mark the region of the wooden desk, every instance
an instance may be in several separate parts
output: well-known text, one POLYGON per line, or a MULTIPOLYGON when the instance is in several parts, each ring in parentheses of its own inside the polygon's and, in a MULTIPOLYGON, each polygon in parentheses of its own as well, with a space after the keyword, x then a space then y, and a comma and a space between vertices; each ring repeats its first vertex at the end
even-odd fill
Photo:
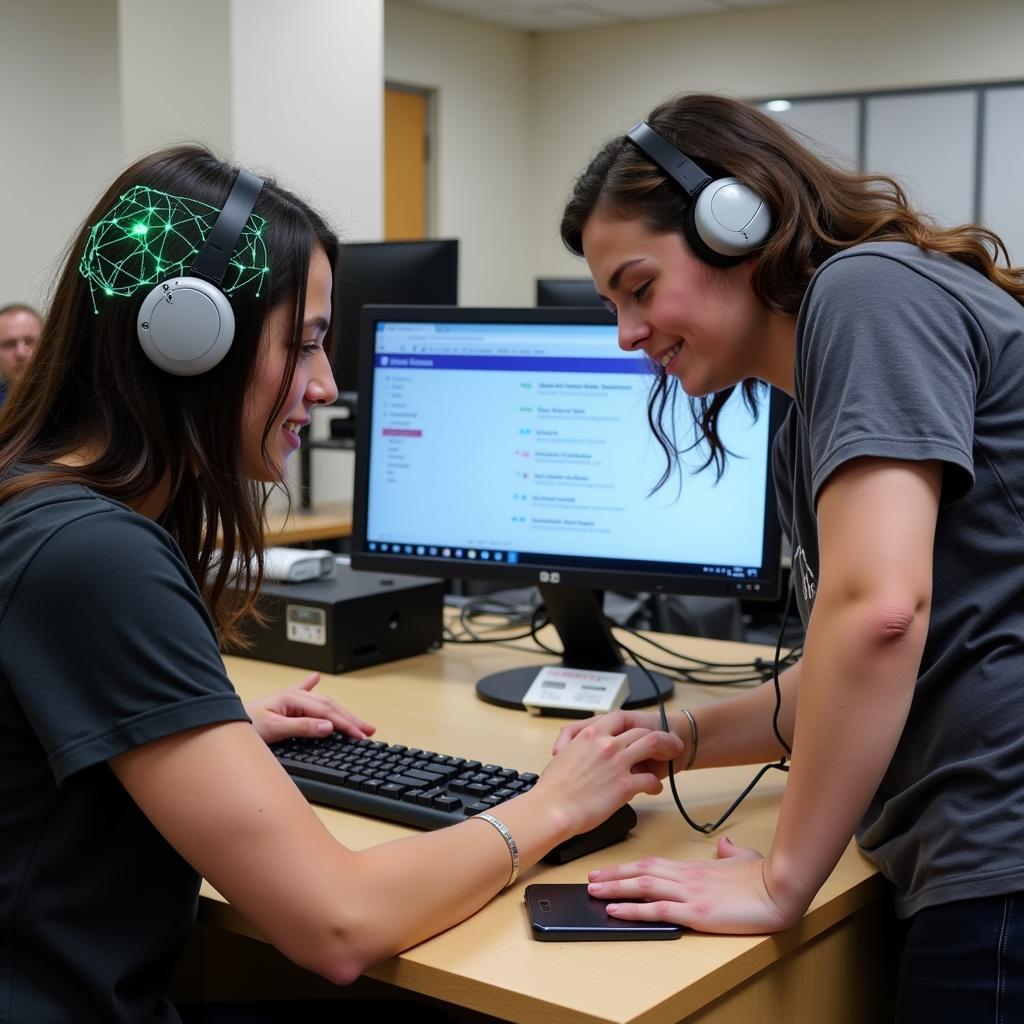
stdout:
MULTIPOLYGON (((686 859, 713 857, 715 840, 692 832, 678 816, 667 790, 662 796, 635 799, 640 824, 626 842, 562 866, 538 865, 471 919, 368 971, 369 976, 404 990, 439 998, 450 1004, 524 1024, 667 1024, 684 1020, 702 1024, 800 1022, 811 1024, 862 1024, 890 1019, 891 965, 881 881, 868 861, 851 845, 801 923, 783 934, 765 937, 709 936, 691 933, 667 942, 540 943, 532 939, 524 908, 523 889, 530 881, 583 881, 587 868, 650 854, 686 859)), ((512 664, 542 662, 544 656, 483 645, 459 647, 343 676, 325 677, 321 687, 377 725, 379 738, 530 770, 543 769, 561 720, 535 717, 482 703, 472 689, 480 675, 512 664)), ((753 775, 754 768, 704 770, 679 777, 680 794, 692 817, 703 822, 717 816, 753 775)), ((784 780, 780 773, 770 773, 722 830, 738 843, 765 850, 770 846, 784 780)), ((400 826, 322 808, 318 811, 332 832, 352 848, 362 848, 408 833, 400 826)), ((290 685, 303 674, 296 669, 229 657, 228 670, 242 695, 252 696, 290 685)), ((255 936, 252 927, 208 886, 204 885, 199 920, 237 934, 255 936)), ((765 649, 690 638, 670 638, 681 651, 711 659, 745 660, 765 649)), ((720 688, 677 687, 676 702, 691 706, 725 697, 720 688)), ((260 972, 251 967, 237 975, 258 984, 260 972)), ((309 988, 323 995, 323 983, 309 975, 309 988)))
POLYGON ((348 502, 320 506, 311 512, 293 508, 289 515, 279 514, 267 516, 266 539, 268 546, 296 544, 309 541, 336 540, 350 537, 352 529, 352 507, 348 502))

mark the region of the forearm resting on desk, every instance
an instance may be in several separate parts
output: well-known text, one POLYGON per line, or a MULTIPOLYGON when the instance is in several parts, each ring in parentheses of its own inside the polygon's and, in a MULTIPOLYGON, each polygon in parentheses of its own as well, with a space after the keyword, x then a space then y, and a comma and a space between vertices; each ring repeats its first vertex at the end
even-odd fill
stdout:
POLYGON ((766 884, 779 901, 805 908, 834 867, 851 838, 883 776, 904 728, 913 693, 927 624, 927 609, 910 618, 907 630, 897 635, 877 624, 878 614, 869 601, 843 600, 831 609, 826 595, 820 595, 815 611, 819 626, 809 630, 792 763, 766 874, 766 884))
POLYGON ((190 729, 142 746, 111 760, 111 768, 146 816, 180 854, 291 960, 338 983, 349 983, 369 966, 467 918, 507 884, 513 875, 513 843, 524 870, 558 843, 595 825, 640 792, 656 793, 662 787, 657 777, 637 768, 650 761, 680 756, 682 744, 665 734, 638 729, 619 736, 596 722, 544 771, 534 788, 494 810, 505 831, 484 820, 469 820, 450 828, 355 852, 335 840, 249 724, 229 722, 190 729))
POLYGON ((807 632, 791 770, 764 879, 776 900, 789 907, 805 907, 838 861, 883 777, 904 728, 914 692, 929 625, 931 604, 933 547, 942 476, 939 464, 864 459, 843 465, 824 486, 818 501, 819 582, 807 632))

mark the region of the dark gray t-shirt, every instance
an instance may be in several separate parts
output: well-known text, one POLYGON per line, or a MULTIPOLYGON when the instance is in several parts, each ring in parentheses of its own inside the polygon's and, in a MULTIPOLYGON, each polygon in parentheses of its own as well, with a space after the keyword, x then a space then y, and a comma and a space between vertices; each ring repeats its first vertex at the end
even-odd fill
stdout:
POLYGON ((872 243, 841 253, 818 268, 802 304, 797 327, 795 402, 776 440, 775 469, 782 517, 791 537, 797 598, 806 624, 814 598, 819 568, 815 503, 830 474, 845 461, 864 456, 911 460, 938 460, 944 464, 943 490, 936 531, 931 616, 920 672, 907 724, 892 761, 857 833, 861 847, 896 887, 898 912, 906 917, 930 905, 1024 889, 1024 307, 968 266, 904 243, 872 243))
POLYGON ((212 622, 176 544, 165 531, 147 519, 78 485, 40 488, 0 504, 0 1020, 14 1024, 45 1022, 166 1022, 178 1019, 164 992, 195 914, 200 879, 193 869, 166 843, 124 791, 106 761, 146 743, 198 725, 248 718, 223 669, 212 622))

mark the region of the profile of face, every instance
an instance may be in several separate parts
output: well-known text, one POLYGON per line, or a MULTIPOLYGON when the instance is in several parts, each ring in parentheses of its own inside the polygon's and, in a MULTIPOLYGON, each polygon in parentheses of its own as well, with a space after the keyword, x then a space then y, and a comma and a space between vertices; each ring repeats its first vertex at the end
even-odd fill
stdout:
POLYGON ((300 446, 299 429, 309 422, 312 406, 334 402, 338 394, 328 357, 323 346, 331 315, 332 275, 330 264, 322 247, 317 246, 311 255, 306 289, 301 351, 282 408, 274 418, 267 439, 265 457, 262 450, 262 437, 273 412, 293 341, 293 308, 291 302, 282 302, 269 313, 260 343, 260 353, 247 397, 242 436, 243 467, 248 479, 269 482, 281 480, 286 472, 287 460, 300 446))
POLYGON ((26 310, 16 309, 0 314, 0 378, 9 385, 18 381, 39 339, 41 331, 41 322, 34 314, 26 310))
POLYGON ((756 262, 752 259, 727 269, 712 268, 695 256, 679 233, 652 231, 640 219, 619 219, 597 209, 590 217, 581 232, 584 255, 600 296, 617 316, 619 346, 626 351, 641 349, 680 383, 690 397, 706 396, 752 377, 765 377, 764 345, 759 343, 767 328, 768 311, 753 291, 751 279, 756 262))

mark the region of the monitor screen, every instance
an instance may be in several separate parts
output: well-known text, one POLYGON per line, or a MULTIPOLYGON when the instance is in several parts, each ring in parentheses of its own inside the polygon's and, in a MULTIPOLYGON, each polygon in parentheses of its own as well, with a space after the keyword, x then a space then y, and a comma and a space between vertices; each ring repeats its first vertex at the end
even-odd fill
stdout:
POLYGON ((429 239, 423 240, 343 243, 335 276, 335 316, 339 324, 339 340, 331 362, 339 392, 355 392, 358 384, 358 341, 361 307, 368 303, 452 305, 458 303, 458 241, 454 239, 429 239))
POLYGON ((536 306, 571 307, 603 306, 591 277, 569 278, 558 278, 538 277, 536 281, 536 306))
MULTIPOLYGON (((731 455, 719 480, 712 468, 696 471, 707 455, 703 446, 680 455, 681 471, 653 492, 666 461, 648 425, 647 400, 655 373, 645 355, 620 351, 615 326, 603 309, 366 308, 363 317, 352 562, 358 569, 501 581, 512 587, 535 583, 570 655, 608 662, 607 649, 591 657, 602 631, 593 621, 575 638, 565 635, 587 619, 600 618, 600 592, 606 589, 775 599, 780 582, 780 540, 770 468, 770 440, 783 411, 776 396, 753 418, 737 391, 719 416, 719 431, 731 455)), ((682 395, 677 441, 693 440, 689 411, 682 395)))

